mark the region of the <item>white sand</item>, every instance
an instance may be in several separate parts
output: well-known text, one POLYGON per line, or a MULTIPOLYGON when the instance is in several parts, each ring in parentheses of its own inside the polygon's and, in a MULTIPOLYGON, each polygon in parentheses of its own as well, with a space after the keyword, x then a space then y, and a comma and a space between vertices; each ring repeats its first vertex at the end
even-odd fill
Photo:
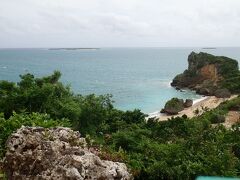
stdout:
POLYGON ((204 111, 203 109, 205 108, 212 109, 216 108, 221 103, 227 100, 230 100, 236 97, 237 97, 237 95, 233 95, 229 98, 218 98, 214 96, 210 96, 204 97, 200 99, 194 101, 192 107, 186 108, 182 111, 180 112, 176 115, 168 115, 164 113, 161 113, 157 112, 149 114, 148 118, 155 117, 160 121, 164 121, 169 119, 173 117, 177 117, 180 116, 180 117, 185 114, 186 115, 190 118, 196 116, 195 111, 196 110, 198 109, 199 111, 198 115, 202 114, 204 111))

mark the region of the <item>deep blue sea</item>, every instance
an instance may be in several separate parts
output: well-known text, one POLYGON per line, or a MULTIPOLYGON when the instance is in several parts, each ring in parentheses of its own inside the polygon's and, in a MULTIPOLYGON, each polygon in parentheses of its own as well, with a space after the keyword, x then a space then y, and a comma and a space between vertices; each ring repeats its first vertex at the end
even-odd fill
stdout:
POLYGON ((62 73, 62 82, 66 84, 70 84, 74 92, 84 94, 84 95, 93 93, 98 94, 112 94, 115 102, 115 106, 121 109, 125 110, 137 108, 146 113, 158 111, 162 108, 167 100, 173 97, 188 98, 197 99, 201 97, 190 91, 181 92, 176 90, 170 86, 170 82, 176 74, 183 72, 187 67, 187 57, 192 51, 199 52, 201 51, 211 53, 215 55, 223 55, 240 60, 240 48, 222 48, 212 49, 190 48, 102 48, 98 50, 59 50, 37 49, 0 49, 0 79, 12 81, 16 82, 19 81, 19 74, 32 73, 37 76, 41 76, 50 74, 55 70, 60 70, 62 73))

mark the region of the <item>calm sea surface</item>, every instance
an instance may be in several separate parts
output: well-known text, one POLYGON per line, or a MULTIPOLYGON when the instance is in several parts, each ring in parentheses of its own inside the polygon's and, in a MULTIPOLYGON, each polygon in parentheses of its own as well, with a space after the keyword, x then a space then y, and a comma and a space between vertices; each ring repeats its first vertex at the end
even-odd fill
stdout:
POLYGON ((0 49, 0 79, 18 82, 19 78, 19 74, 32 73, 37 76, 41 76, 50 74, 55 70, 59 70, 63 73, 61 80, 66 84, 70 84, 75 93, 88 94, 92 93, 99 94, 112 94, 116 107, 124 110, 138 108, 144 112, 148 113, 160 110, 164 105, 167 100, 173 97, 188 98, 197 99, 201 97, 190 91, 181 92, 177 91, 169 85, 174 76, 187 68, 187 57, 192 51, 201 52, 199 51, 208 52, 217 55, 225 55, 240 61, 240 48, 222 48, 212 49, 190 48, 103 48, 98 50, 58 50, 36 49, 0 49))

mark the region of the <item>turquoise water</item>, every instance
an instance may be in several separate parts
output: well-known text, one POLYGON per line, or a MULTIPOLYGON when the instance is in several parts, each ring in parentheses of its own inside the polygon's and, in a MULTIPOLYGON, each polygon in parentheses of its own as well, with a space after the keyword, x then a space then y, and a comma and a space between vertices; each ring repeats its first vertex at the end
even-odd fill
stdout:
POLYGON ((211 49, 189 48, 102 48, 98 50, 58 50, 36 49, 0 49, 0 79, 15 81, 19 81, 19 75, 28 72, 32 73, 38 76, 46 75, 51 73, 55 70, 60 70, 63 75, 61 80, 66 84, 70 84, 74 92, 84 94, 96 93, 97 94, 112 94, 116 107, 124 110, 138 108, 144 112, 148 113, 160 110, 164 105, 167 100, 173 97, 188 98, 196 99, 201 97, 190 91, 180 92, 169 86, 170 82, 176 74, 180 73, 187 68, 187 56, 193 51, 199 52, 200 51, 208 52, 217 55, 222 55, 231 57, 240 60, 240 48, 223 48, 211 49))

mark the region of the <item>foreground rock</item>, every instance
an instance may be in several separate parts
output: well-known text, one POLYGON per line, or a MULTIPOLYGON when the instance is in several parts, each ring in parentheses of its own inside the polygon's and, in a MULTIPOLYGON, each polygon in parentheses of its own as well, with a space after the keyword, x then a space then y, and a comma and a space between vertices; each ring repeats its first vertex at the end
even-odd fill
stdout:
POLYGON ((225 79, 230 76, 234 74, 238 74, 239 70, 238 69, 238 62, 235 60, 226 57, 220 56, 213 56, 213 55, 201 52, 198 54, 194 52, 193 52, 189 55, 188 60, 188 69, 183 72, 183 73, 176 76, 173 80, 171 84, 173 86, 177 88, 175 89, 187 88, 198 91, 197 92, 197 93, 205 95, 214 95, 215 91, 222 88, 221 87, 225 79))
POLYGON ((45 129, 40 127, 22 127, 8 139, 6 156, 4 162, 4 167, 9 179, 44 179, 59 180, 70 179, 74 180, 83 179, 120 179, 124 180, 131 179, 131 176, 128 172, 125 164, 116 162, 102 160, 97 156, 86 149, 86 143, 84 138, 80 138, 80 134, 68 128, 45 129))

